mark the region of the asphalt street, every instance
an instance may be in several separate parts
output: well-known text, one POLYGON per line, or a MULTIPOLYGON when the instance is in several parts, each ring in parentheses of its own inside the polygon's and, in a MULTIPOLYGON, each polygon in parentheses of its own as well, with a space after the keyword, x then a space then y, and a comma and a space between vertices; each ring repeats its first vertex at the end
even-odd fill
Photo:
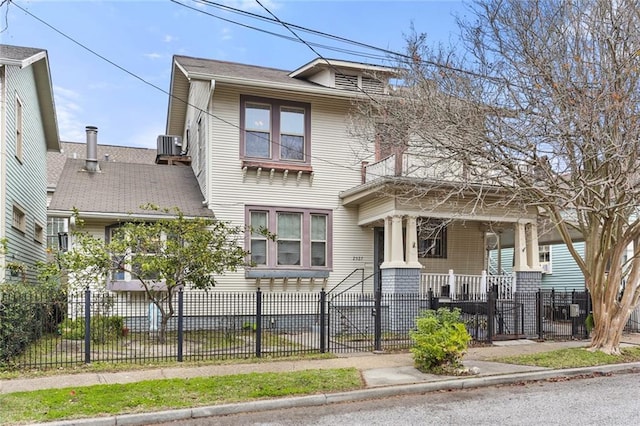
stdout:
POLYGON ((393 425, 507 425, 627 425, 640 424, 640 404, 637 398, 637 390, 640 383, 640 372, 600 376, 589 378, 557 379, 544 381, 449 391, 444 391, 322 406, 286 409, 205 418, 164 424, 173 426, 202 425, 238 426, 243 425, 280 426, 306 425, 329 426, 343 425, 358 426, 393 425))

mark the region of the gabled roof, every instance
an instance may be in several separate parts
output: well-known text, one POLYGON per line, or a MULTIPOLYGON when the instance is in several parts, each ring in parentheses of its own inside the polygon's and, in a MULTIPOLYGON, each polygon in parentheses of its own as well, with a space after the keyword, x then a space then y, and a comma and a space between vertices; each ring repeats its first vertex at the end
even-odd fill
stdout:
MULTIPOLYGON (((347 91, 321 85, 305 79, 303 75, 297 75, 293 72, 279 69, 215 60, 175 55, 173 61, 170 89, 171 94, 168 107, 166 135, 183 135, 189 96, 189 85, 192 80, 210 81, 216 84, 224 84, 254 88, 260 88, 297 93, 303 93, 335 98, 352 98, 364 96, 359 91, 347 91)), ((368 71, 375 69, 379 71, 384 70, 391 72, 389 68, 374 66, 352 62, 331 60, 341 66, 368 71)), ((316 68, 322 66, 316 59, 303 67, 311 66, 316 68)))
POLYGON ((52 83, 48 59, 47 51, 43 49, 6 45, 0 44, 0 64, 25 68, 29 66, 33 66, 36 89, 39 100, 40 110, 44 129, 46 146, 48 150, 55 151, 59 150, 60 142, 54 100, 52 83))
POLYGON ((397 74, 398 70, 393 68, 356 62, 332 59, 318 58, 289 73, 289 76, 296 78, 304 78, 312 75, 323 69, 332 68, 343 70, 351 70, 373 74, 383 74, 389 76, 397 74))
MULTIPOLYGON (((156 149, 97 144, 97 158, 101 161, 106 161, 108 155, 108 162, 115 162, 145 164, 155 164, 157 153, 156 149)), ((72 142, 61 142, 60 152, 47 152, 47 180, 49 188, 55 188, 62 172, 67 158, 80 159, 86 159, 86 151, 87 147, 86 143, 72 142)))
POLYGON ((165 208, 177 207, 188 217, 214 217, 213 212, 202 204, 204 200, 192 169, 188 166, 178 165, 173 166, 165 165, 104 162, 99 162, 100 172, 91 173, 84 170, 85 160, 67 159, 49 206, 49 215, 69 215, 75 207, 79 212, 81 217, 106 218, 117 218, 124 219, 131 215, 142 217, 166 216, 166 214, 144 210, 140 206, 149 203, 165 208))

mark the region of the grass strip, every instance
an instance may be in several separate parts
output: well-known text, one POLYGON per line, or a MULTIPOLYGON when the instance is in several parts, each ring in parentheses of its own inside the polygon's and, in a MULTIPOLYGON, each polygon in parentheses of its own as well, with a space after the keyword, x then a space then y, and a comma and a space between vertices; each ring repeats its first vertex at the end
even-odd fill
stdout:
POLYGON ((144 412, 248 401, 260 399, 344 391, 363 388, 363 384, 359 371, 353 367, 344 369, 313 370, 279 373, 257 373, 184 379, 151 380, 127 384, 116 384, 22 392, 0 395, 1 424, 15 424, 144 412))
POLYGON ((621 348, 621 355, 609 355, 599 351, 592 352, 584 348, 574 348, 524 355, 491 358, 491 361, 513 364, 546 367, 556 369, 573 368, 612 364, 635 362, 640 362, 640 347, 621 348))

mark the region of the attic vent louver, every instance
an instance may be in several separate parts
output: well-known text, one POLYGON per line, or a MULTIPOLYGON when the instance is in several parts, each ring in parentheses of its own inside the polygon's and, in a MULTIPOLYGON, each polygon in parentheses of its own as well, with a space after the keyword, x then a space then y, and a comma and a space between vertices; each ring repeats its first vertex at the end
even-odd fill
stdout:
POLYGON ((338 89, 354 91, 358 91, 358 76, 354 75, 336 74, 335 77, 335 87, 338 89))
POLYGON ((182 139, 180 136, 170 135, 159 135, 157 139, 157 156, 176 156, 180 155, 182 144, 182 139))

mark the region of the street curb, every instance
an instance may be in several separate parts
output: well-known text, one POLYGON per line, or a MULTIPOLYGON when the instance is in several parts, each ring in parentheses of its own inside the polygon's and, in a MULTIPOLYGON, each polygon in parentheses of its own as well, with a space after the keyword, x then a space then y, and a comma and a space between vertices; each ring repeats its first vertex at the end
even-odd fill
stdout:
POLYGON ((140 425, 243 413, 265 411, 289 408, 299 408, 390 397, 394 396, 427 393, 444 390, 458 390, 545 380, 556 378, 569 378, 587 375, 619 373, 640 371, 640 362, 616 364, 555 370, 545 370, 480 377, 458 378, 432 382, 378 387, 345 392, 266 400, 198 407, 191 409, 180 409, 146 413, 128 414, 97 418, 69 420, 36 424, 33 426, 101 426, 140 425))

